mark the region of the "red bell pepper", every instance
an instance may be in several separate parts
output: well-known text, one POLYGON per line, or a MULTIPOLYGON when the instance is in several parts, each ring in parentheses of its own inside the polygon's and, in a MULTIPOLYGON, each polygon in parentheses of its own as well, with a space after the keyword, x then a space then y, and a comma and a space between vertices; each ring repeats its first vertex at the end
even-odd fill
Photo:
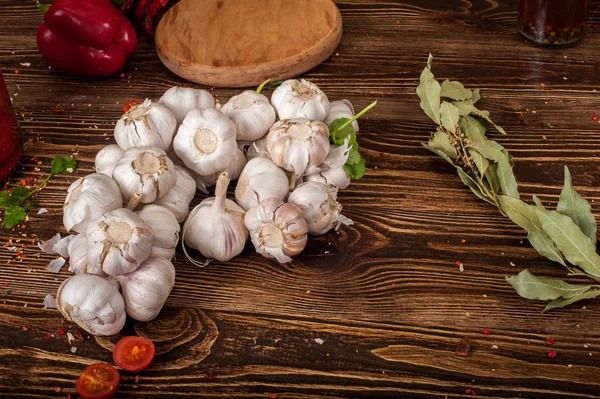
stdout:
POLYGON ((15 115, 1 72, 0 73, 0 182, 3 182, 16 168, 21 157, 22 152, 21 145, 21 139, 15 115))
POLYGON ((134 53, 137 45, 137 35, 132 25, 122 13, 108 0, 58 0, 50 6, 45 15, 44 22, 39 28, 37 34, 38 49, 46 61, 54 68, 70 74, 86 76, 108 76, 116 73, 121 70, 125 63, 126 59, 134 53))

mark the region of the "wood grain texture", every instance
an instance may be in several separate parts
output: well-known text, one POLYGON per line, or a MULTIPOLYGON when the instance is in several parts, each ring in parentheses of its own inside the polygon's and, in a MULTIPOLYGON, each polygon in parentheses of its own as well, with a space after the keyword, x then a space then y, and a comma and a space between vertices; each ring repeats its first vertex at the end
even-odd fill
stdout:
MULTIPOLYGON (((475 391, 480 398, 598 398, 600 391, 600 300, 589 301, 542 315, 543 304, 519 298, 503 279, 526 268, 539 275, 565 277, 562 268, 538 255, 527 243, 525 232, 472 195, 460 182, 453 169, 421 147, 434 127, 420 109, 415 90, 429 51, 435 55, 433 71, 439 79, 455 79, 482 90, 481 104, 509 134, 489 133, 515 156, 515 171, 525 201, 536 193, 548 206, 556 205, 562 184, 563 164, 569 166, 576 188, 590 201, 595 215, 600 217, 600 125, 591 118, 600 111, 598 67, 600 63, 599 4, 592 2, 591 31, 580 47, 552 51, 535 48, 516 33, 517 1, 410 0, 394 1, 338 0, 344 23, 344 37, 332 57, 303 76, 317 83, 331 99, 349 98, 359 110, 377 98, 378 106, 362 121, 359 140, 368 162, 367 176, 339 194, 345 213, 356 225, 310 240, 305 252, 290 265, 280 266, 253 253, 250 244, 239 258, 202 269, 190 265, 178 251, 176 283, 165 310, 151 324, 128 322, 124 333, 136 333, 157 340, 158 357, 151 369, 137 375, 125 374, 117 398, 265 398, 276 393, 278 398, 467 398, 475 391), (466 335, 472 343, 472 355, 466 359, 455 355, 456 343, 466 335), (557 339, 552 349, 545 344, 547 336, 557 339), (549 350, 557 350, 556 359, 546 357, 549 350), (460 273, 456 261, 465 263, 460 273)), ((3 242, 10 238, 20 248, 31 233, 44 240, 61 230, 61 208, 67 186, 79 176, 92 172, 94 154, 113 139, 110 134, 125 102, 137 98, 158 98, 170 85, 187 83, 163 67, 149 38, 142 36, 138 52, 126 65, 123 78, 81 79, 50 71, 35 49, 35 30, 43 18, 30 2, 0 0, 0 64, 26 136, 40 144, 27 146, 26 153, 41 160, 40 171, 26 161, 16 178, 46 176, 52 156, 73 154, 79 161, 78 174, 55 179, 40 195, 38 204, 49 212, 38 216, 33 208, 27 229, 0 233, 3 242), (52 112, 58 105, 64 113, 52 112)), ((68 271, 55 275, 44 270, 50 257, 29 243, 20 262, 10 250, 0 247, 0 281, 11 294, 0 300, 0 398, 65 398, 84 366, 96 361, 110 362, 113 339, 75 340, 76 354, 57 330, 68 325, 56 311, 41 309, 44 295, 55 292, 68 271)), ((222 103, 240 90, 215 88, 212 92, 222 103)))
POLYGON ((209 85, 232 87, 254 87, 269 78, 274 81, 290 78, 314 68, 330 56, 340 42, 342 31, 342 18, 333 0, 305 0, 300 2, 293 0, 182 0, 170 9, 161 20, 156 31, 156 50, 162 62, 175 74, 191 81, 209 85))

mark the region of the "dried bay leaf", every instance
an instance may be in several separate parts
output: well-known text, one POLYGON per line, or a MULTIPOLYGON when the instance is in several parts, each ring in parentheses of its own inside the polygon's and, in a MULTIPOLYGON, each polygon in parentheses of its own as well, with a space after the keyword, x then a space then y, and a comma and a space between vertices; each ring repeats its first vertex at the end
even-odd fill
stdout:
POLYGON ((590 240, 593 245, 596 245, 597 239, 597 225, 589 203, 576 191, 572 184, 571 176, 568 168, 566 165, 564 168, 565 177, 563 191, 562 189, 556 211, 571 218, 573 221, 590 240))
POLYGON ((546 209, 543 205, 540 199, 535 195, 533 195, 533 200, 536 205, 539 209, 544 210, 546 209))
POLYGON ((473 148, 468 148, 467 150, 469 154, 472 158, 481 175, 485 175, 489 166, 489 160, 484 157, 473 148))
POLYGON ((550 278, 538 277, 534 275, 526 269, 515 276, 510 277, 506 277, 506 281, 512 286, 519 295, 527 299, 538 300, 554 300, 560 298, 571 298, 582 294, 591 289, 592 285, 575 285, 566 283, 562 280, 550 278))
POLYGON ((561 308, 581 300, 588 299, 592 299, 600 296, 600 290, 590 290, 568 298, 561 297, 551 301, 547 305, 543 312, 546 312, 557 308, 561 308))
POLYGON ((560 263, 565 266, 564 259, 553 240, 545 233, 534 207, 518 199, 506 196, 499 196, 498 199, 505 214, 516 224, 525 229, 528 233, 527 237, 532 246, 543 256, 553 261, 560 263))
POLYGON ((480 89, 478 88, 476 88, 472 90, 472 95, 471 100, 473 103, 473 104, 480 100, 480 89))
POLYGON ((447 130, 451 132, 455 132, 459 121, 460 116, 458 110, 455 106, 448 102, 444 101, 441 105, 440 110, 440 115, 442 126, 447 130))
POLYGON ((471 90, 467 89, 463 86, 461 82, 456 81, 444 80, 441 85, 441 97, 448 98, 454 100, 466 100, 471 99, 473 94, 471 90))
POLYGON ((596 252, 596 248, 587 237, 575 224, 570 218, 555 211, 540 210, 536 206, 535 210, 541 223, 544 232, 551 238, 567 260, 574 265, 578 266, 589 274, 596 277, 600 277, 600 257, 596 252))
POLYGON ((492 200, 485 195, 483 193, 481 186, 459 166, 456 166, 457 171, 460 178, 463 183, 468 186, 475 195, 479 198, 491 204, 495 204, 492 200))
POLYGON ((475 117, 471 116, 464 116, 460 118, 459 125, 461 129, 465 134, 470 143, 483 142, 487 140, 485 136, 488 128, 488 123, 482 118, 475 117))
POLYGON ((497 164, 490 164, 485 174, 485 178, 491 190, 494 194, 498 194, 500 191, 500 184, 499 179, 497 173, 497 164))
POLYGON ((509 157, 505 152, 501 152, 502 156, 498 157, 498 169, 497 173, 500 183, 502 193, 511 197, 519 199, 519 195, 517 182, 513 172, 509 157))
POLYGON ((436 124, 441 125, 440 112, 440 102, 441 86, 435 79, 431 71, 432 56, 430 53, 428 60, 427 67, 422 72, 420 76, 420 83, 416 90, 418 95, 421 100, 420 105, 423 110, 436 124))
POLYGON ((482 111, 478 109, 473 105, 466 102, 462 102, 458 103, 454 103, 455 107, 459 110, 459 114, 462 116, 474 115, 482 118, 493 125, 501 134, 506 134, 505 130, 501 127, 497 125, 490 119, 488 111, 482 111))

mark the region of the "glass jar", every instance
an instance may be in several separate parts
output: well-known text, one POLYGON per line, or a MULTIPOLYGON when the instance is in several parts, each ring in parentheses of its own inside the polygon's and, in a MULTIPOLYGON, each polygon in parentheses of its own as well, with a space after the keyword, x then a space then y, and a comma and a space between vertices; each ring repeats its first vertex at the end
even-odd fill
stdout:
POLYGON ((20 160, 22 153, 20 132, 15 113, 13 109, 1 71, 0 72, 0 183, 5 181, 8 176, 15 170, 20 160))
POLYGON ((519 11, 518 30, 523 36, 538 45, 549 47, 565 47, 573 45, 582 40, 587 31, 590 0, 520 0, 519 11))

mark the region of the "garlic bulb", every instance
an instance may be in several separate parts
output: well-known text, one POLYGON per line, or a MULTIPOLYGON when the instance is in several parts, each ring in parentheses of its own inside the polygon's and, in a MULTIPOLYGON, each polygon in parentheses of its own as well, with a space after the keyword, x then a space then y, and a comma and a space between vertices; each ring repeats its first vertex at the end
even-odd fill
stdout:
POLYGON ((195 89, 188 87, 179 87, 175 86, 167 90, 159 100, 158 103, 167 106, 175 115, 178 124, 181 124, 190 110, 200 108, 214 108, 215 104, 213 96, 206 90, 195 89))
POLYGON ((77 274, 65 280, 60 286, 57 293, 57 307, 66 319, 77 323, 81 328, 94 335, 107 336, 119 333, 124 326, 126 318, 124 302, 116 284, 100 276, 85 274, 77 274))
POLYGON ((266 139, 264 138, 250 143, 246 150, 246 154, 247 162, 254 158, 259 157, 271 158, 266 148, 266 139))
POLYGON ((118 146, 119 145, 114 144, 106 146, 97 153, 95 159, 95 168, 96 172, 105 174, 112 177, 113 172, 114 168, 119 160, 122 156, 125 151, 118 146))
MULTIPOLYGON (((276 114, 267 97, 252 90, 246 90, 240 94, 232 97, 227 103, 222 106, 221 111, 235 123, 237 134, 237 140, 253 141, 262 138, 269 130, 276 120, 276 114)), ((236 178, 229 177, 234 180, 236 178)))
POLYGON ((146 322, 152 320, 158 315, 171 291, 175 281, 175 269, 171 262, 161 257, 150 256, 137 270, 131 273, 119 276, 117 278, 121 285, 122 294, 124 301, 126 313, 135 320, 146 322))
MULTIPOLYGON (((248 238, 248 232, 244 225, 244 219, 245 211, 234 202, 226 198, 227 187, 230 180, 225 172, 218 179, 215 191, 215 197, 203 200, 200 204, 193 209, 183 228, 183 240, 189 247, 199 250, 202 255, 210 259, 215 259, 219 261, 227 261, 241 253, 248 238)), ((203 266, 207 264, 192 260, 187 253, 184 245, 184 251, 191 262, 197 265, 203 266)))
POLYGON ((177 176, 173 162, 169 159, 164 151, 157 147, 141 147, 127 149, 113 170, 113 177, 119 186, 124 197, 130 201, 130 208, 135 207, 137 202, 150 203, 166 195, 171 188, 175 186, 177 180, 177 176))
POLYGON ((86 253, 88 264, 88 273, 98 274, 100 270, 109 275, 114 276, 132 272, 138 268, 141 263, 149 257, 154 241, 154 234, 148 225, 137 215, 124 207, 111 212, 106 213, 91 223, 87 230, 86 237, 87 248, 86 253))
POLYGON ((177 121, 175 116, 171 110, 165 105, 154 103, 147 98, 143 103, 134 105, 120 118, 115 127, 114 132, 114 136, 118 145, 124 150, 134 147, 148 146, 151 147, 158 147, 166 151, 171 147, 172 140, 177 126, 177 121))
POLYGON ((137 213, 140 217, 151 229, 154 235, 154 242, 151 251, 151 256, 157 256, 169 260, 173 258, 179 239, 180 226, 174 214, 168 208, 158 205, 146 205, 141 211, 137 213))
MULTIPOLYGON (((324 121, 328 126, 335 120, 341 118, 345 118, 352 119, 355 115, 354 109, 350 101, 344 99, 340 101, 334 101, 330 103, 330 111, 324 121)), ((359 131, 358 121, 352 121, 352 126, 355 132, 359 131)))
POLYGON ((296 206, 276 198, 270 198, 261 202, 259 206, 250 209, 245 215, 245 224, 250 233, 251 239, 257 252, 268 258, 274 258, 281 263, 286 263, 292 261, 290 257, 298 254, 306 247, 308 227, 300 209, 296 206))
POLYGON ((281 120, 273 125, 266 138, 266 146, 271 158, 275 164, 294 174, 296 178, 302 176, 308 167, 321 165, 326 158, 330 150, 329 135, 329 131, 327 127, 324 123, 316 121, 311 121, 307 119, 299 118, 300 119, 281 120))
POLYGON ((288 202, 296 205, 302 210, 304 219, 307 223, 310 235, 320 235, 326 233, 333 228, 339 228, 341 223, 348 225, 354 224, 350 219, 340 214, 342 207, 336 199, 338 188, 314 181, 309 181, 300 185, 289 195, 288 202))
POLYGON ((268 158, 259 157, 251 160, 247 163, 240 176, 235 191, 236 203, 246 210, 258 206, 262 200, 270 198, 275 198, 283 200, 287 197, 289 190, 289 185, 286 173, 268 158))
POLYGON ((273 93, 271 99, 271 103, 277 112, 280 119, 305 118, 313 120, 322 121, 326 118, 330 111, 330 104, 326 95, 315 84, 305 80, 298 80, 290 79, 282 83, 273 93))
POLYGON ((235 156, 237 148, 235 124, 221 112, 215 109, 194 109, 187 114, 175 137, 173 144, 176 154, 182 159, 186 166, 202 176, 210 175, 223 170, 231 163, 235 156))
POLYGON ((186 168, 176 165, 175 164, 175 169, 177 176, 177 181, 175 186, 163 197, 156 200, 154 204, 163 206, 173 212, 178 222, 183 223, 189 214, 189 207, 190 203, 194 197, 196 190, 196 183, 191 173, 186 168))
POLYGON ((343 189, 348 187, 351 181, 351 178, 343 166, 331 169, 326 169, 316 174, 309 175, 305 177, 305 181, 314 181, 335 186, 340 189, 343 189))
POLYGON ((119 187, 115 181, 107 175, 100 173, 92 173, 73 182, 68 189, 67 194, 63 208, 63 223, 67 231, 73 230, 80 233, 85 231, 90 222, 106 212, 112 211, 121 207, 123 203, 123 199, 119 187))

